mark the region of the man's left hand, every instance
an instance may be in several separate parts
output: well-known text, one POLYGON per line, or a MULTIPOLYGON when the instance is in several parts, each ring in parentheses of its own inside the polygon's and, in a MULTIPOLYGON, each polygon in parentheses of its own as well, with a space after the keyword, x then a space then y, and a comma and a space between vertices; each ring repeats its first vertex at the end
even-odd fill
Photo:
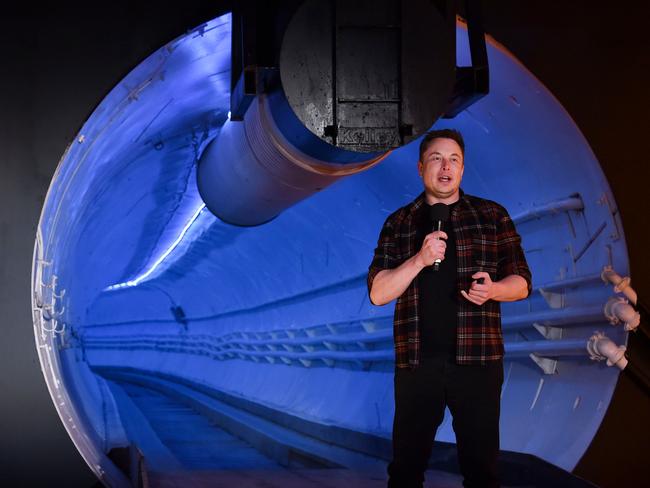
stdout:
POLYGON ((490 299, 494 296, 494 283, 487 272, 480 271, 473 274, 472 277, 474 279, 468 292, 461 290, 461 294, 469 301, 477 305, 481 305, 490 299), (477 281, 481 278, 483 278, 483 282, 482 284, 477 281))

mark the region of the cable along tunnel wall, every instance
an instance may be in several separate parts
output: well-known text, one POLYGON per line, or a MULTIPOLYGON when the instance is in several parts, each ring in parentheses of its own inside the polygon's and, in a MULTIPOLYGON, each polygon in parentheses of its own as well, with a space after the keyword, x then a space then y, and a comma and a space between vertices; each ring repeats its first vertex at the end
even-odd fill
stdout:
MULTIPOLYGON (((381 164, 346 178, 290 208, 263 226, 246 228, 232 226, 203 211, 195 182, 195 161, 226 121, 228 106, 229 17, 225 15, 167 45, 138 66, 100 103, 64 156, 53 180, 41 217, 33 280, 36 337, 44 373, 62 419, 74 419, 75 443, 96 473, 105 471, 102 454, 115 437, 102 413, 102 403, 111 397, 88 366, 129 368, 176 376, 311 420, 387 437, 392 424, 391 306, 373 307, 368 300, 364 277, 382 224, 389 213, 416 197, 422 188, 416 172, 417 142, 394 151, 381 164), (68 399, 63 406, 57 399, 62 391, 68 399)), ((464 191, 503 203, 517 223, 536 288, 526 301, 502 304, 506 355, 501 428, 502 448, 534 454, 566 469, 573 468, 591 441, 609 404, 619 371, 591 360, 578 346, 599 329, 622 345, 626 332, 610 327, 599 310, 613 293, 597 278, 604 265, 612 264, 621 275, 629 274, 623 231, 611 192, 590 148, 571 119, 549 92, 501 46, 490 40, 491 94, 453 119, 435 124, 461 129, 467 145, 464 191)), ((460 64, 468 53, 462 24, 457 27, 460 64)), ((436 438, 453 442, 450 419, 446 417, 436 438)))

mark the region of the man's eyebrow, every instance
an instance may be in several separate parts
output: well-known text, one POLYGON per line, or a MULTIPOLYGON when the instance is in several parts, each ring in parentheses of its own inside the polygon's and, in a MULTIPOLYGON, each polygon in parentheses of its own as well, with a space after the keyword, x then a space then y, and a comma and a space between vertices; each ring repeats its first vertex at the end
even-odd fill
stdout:
MULTIPOLYGON (((429 154, 429 156, 436 155, 442 155, 442 153, 438 151, 433 151, 433 152, 429 154)), ((450 156, 453 156, 460 157, 462 156, 458 153, 455 152, 450 154, 450 156)))

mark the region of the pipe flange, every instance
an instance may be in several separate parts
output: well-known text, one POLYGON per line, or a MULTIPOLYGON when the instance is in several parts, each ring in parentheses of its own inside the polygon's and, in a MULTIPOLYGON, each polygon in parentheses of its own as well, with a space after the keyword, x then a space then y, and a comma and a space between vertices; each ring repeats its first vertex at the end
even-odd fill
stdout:
POLYGON ((586 346, 590 359, 599 361, 606 360, 607 367, 615 365, 622 370, 627 366, 627 360, 625 356, 626 347, 622 345, 618 346, 601 332, 597 332, 591 336, 586 346))

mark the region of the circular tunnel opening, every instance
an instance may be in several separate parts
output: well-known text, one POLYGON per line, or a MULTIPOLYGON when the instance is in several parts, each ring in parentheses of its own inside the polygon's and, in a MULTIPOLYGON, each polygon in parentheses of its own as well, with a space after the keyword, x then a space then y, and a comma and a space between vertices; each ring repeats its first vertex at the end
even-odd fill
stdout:
MULTIPOLYGON (((229 123, 231 15, 220 16, 168 44, 143 61, 106 96, 68 147, 52 180, 38 228, 33 265, 34 332, 44 374, 63 423, 92 470, 113 487, 128 482, 119 467, 119 448, 144 458, 151 471, 170 473, 263 463, 259 455, 242 446, 244 464, 220 444, 204 459, 192 464, 159 440, 167 422, 193 413, 181 410, 158 419, 153 412, 172 400, 218 423, 280 466, 374 468, 389 447, 393 408, 392 305, 374 307, 367 298, 366 275, 380 227, 388 214, 417 196, 422 190, 416 169, 417 141, 393 151, 381 161, 298 202, 262 225, 244 228, 221 221, 206 209, 197 186, 197 162, 229 123), (267 448, 272 424, 283 426, 286 449, 267 448), (296 447, 306 436, 317 440, 307 448, 296 447), (341 455, 345 446, 355 455, 341 455)), ((488 38, 491 93, 450 120, 437 121, 435 127, 454 126, 463 132, 467 147, 463 191, 502 202, 517 225, 533 276, 534 291, 526 301, 502 305, 506 358, 502 402, 501 449, 531 454, 571 471, 589 445, 607 409, 619 371, 590 359, 586 346, 595 329, 604 331, 617 345, 626 343, 626 331, 609 326, 602 309, 612 294, 600 278, 604 266, 613 266, 622 276, 629 273, 623 230, 609 186, 587 142, 561 105, 503 46, 488 38)), ((457 24, 457 64, 469 64, 469 50, 465 25, 457 24)), ((448 414, 436 435, 439 442, 455 442, 448 414)), ((201 416, 187 420, 188 425, 200 426, 201 416)))

